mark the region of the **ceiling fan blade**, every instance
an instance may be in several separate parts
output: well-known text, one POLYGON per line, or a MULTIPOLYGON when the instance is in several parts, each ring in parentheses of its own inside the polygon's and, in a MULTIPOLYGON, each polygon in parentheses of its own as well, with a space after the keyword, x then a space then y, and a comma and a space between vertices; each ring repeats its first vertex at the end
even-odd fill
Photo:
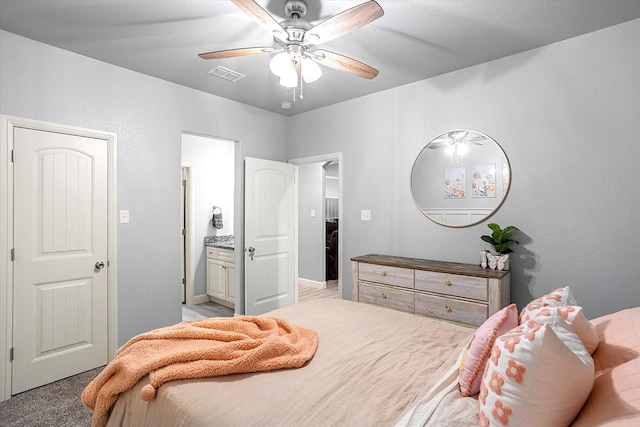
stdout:
POLYGON ((276 50, 276 49, 269 47, 255 47, 251 48, 230 49, 199 54, 198 56, 204 59, 220 59, 253 55, 266 53, 270 53, 276 50))
POLYGON ((347 72, 368 79, 372 79, 378 75, 379 71, 372 67, 356 60, 336 53, 324 50, 317 50, 311 53, 312 58, 318 63, 337 70, 347 72))
POLYGON ((324 21, 307 31, 304 39, 305 43, 312 45, 316 45, 327 42, 342 36, 363 26, 381 17, 385 12, 375 0, 371 0, 340 13, 324 21))
POLYGON ((440 148, 444 146, 449 146, 453 144, 452 142, 436 141, 431 141, 427 146, 427 148, 432 149, 436 149, 440 148))
POLYGON ((287 35, 284 30, 274 18, 253 0, 232 0, 232 2, 246 14, 253 19, 276 38, 282 41, 287 41, 287 35))

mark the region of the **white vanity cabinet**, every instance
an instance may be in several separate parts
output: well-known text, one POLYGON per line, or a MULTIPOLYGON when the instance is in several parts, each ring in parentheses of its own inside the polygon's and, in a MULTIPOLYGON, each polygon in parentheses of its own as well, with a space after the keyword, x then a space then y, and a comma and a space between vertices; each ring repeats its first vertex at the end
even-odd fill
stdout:
POLYGON ((233 250, 214 247, 207 247, 207 266, 206 270, 207 288, 207 295, 215 302, 231 308, 235 308, 235 275, 234 254, 233 250))
POLYGON ((491 315, 510 303, 510 275, 508 271, 500 271, 485 269, 475 265, 380 255, 366 255, 352 258, 352 292, 353 300, 382 306, 419 315, 434 317, 475 326, 480 325, 491 315))

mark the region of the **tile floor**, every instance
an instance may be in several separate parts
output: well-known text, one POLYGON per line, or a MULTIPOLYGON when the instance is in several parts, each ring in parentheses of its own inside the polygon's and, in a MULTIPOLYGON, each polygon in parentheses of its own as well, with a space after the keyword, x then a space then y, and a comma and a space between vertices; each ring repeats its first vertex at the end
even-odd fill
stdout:
POLYGON ((212 302, 205 302, 205 303, 194 305, 189 307, 184 304, 182 306, 182 320, 184 321, 195 320, 203 318, 216 317, 234 317, 234 310, 212 302))

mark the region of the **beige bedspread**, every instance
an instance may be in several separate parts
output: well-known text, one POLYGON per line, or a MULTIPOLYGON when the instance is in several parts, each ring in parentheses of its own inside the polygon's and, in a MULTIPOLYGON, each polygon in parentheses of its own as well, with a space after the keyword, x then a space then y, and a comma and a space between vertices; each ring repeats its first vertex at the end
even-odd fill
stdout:
POLYGON ((313 357, 317 347, 317 334, 314 330, 293 324, 283 319, 271 317, 243 316, 228 318, 213 318, 181 323, 141 334, 133 338, 118 350, 116 356, 98 376, 83 391, 82 400, 85 405, 94 411, 92 427, 101 427, 106 424, 111 409, 120 394, 132 387, 147 374, 150 383, 141 390, 141 398, 148 401, 154 399, 158 388, 171 380, 205 378, 240 373, 249 373, 301 367, 313 357))
POLYGON ((140 391, 149 379, 145 377, 132 389, 120 396, 109 419, 109 426, 352 426, 386 426, 393 425, 452 367, 474 329, 434 319, 415 316, 365 304, 333 299, 311 301, 272 311, 267 315, 280 317, 317 331, 319 342, 315 357, 301 369, 252 374, 238 374, 208 379, 171 381, 159 387, 155 400, 147 402, 139 398, 140 391))

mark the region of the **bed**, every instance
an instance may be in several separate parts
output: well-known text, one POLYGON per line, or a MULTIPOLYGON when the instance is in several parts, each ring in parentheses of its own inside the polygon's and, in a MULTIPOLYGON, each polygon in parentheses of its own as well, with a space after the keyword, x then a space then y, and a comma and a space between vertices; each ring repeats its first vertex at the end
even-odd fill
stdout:
MULTIPOLYGON (((367 304, 335 299, 318 299, 282 308, 266 314, 317 330, 319 347, 312 359, 302 368, 247 374, 237 374, 203 379, 170 381, 158 388, 156 398, 148 402, 140 399, 140 392, 149 381, 147 376, 133 387, 120 395, 109 417, 108 426, 342 426, 482 425, 478 410, 478 394, 462 397, 458 383, 460 364, 477 338, 478 329, 431 318, 417 316, 367 304)), ((640 420, 640 307, 616 313, 591 321, 600 342, 592 357, 592 390, 573 424, 577 426, 596 425, 636 425, 640 420)))

